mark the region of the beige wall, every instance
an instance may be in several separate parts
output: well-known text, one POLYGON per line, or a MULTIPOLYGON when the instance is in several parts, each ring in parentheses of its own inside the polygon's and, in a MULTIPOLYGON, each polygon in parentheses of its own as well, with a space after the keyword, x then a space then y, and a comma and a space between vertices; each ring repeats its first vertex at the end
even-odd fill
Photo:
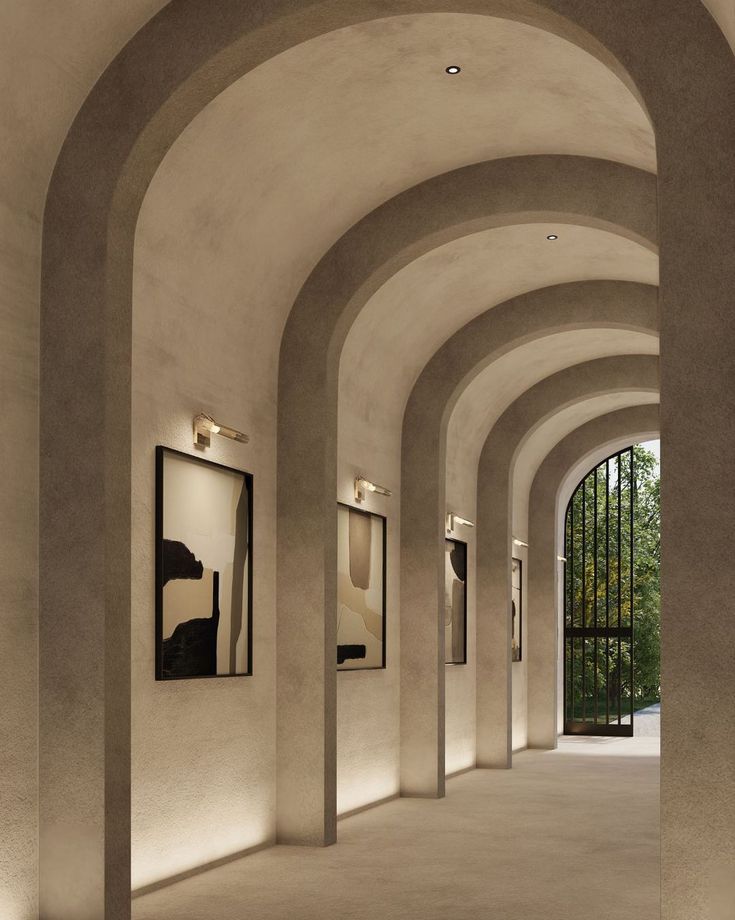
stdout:
POLYGON ((366 428, 354 422, 354 417, 341 406, 339 443, 338 500, 355 507, 354 480, 358 473, 392 489, 392 498, 371 494, 359 507, 387 517, 386 646, 386 669, 343 671, 337 673, 337 813, 342 814, 399 793, 399 776, 400 574, 400 453, 394 437, 377 435, 373 427, 366 428), (369 430, 374 437, 365 437, 369 430))
POLYGON ((0 679, 0 794, 3 840, 0 844, 0 915, 9 920, 24 920, 35 915, 38 905, 37 835, 38 831, 37 773, 38 747, 38 447, 39 307, 42 221, 46 190, 59 148, 80 104, 116 52, 162 4, 162 0, 132 0, 123 4, 99 4, 92 0, 77 0, 71 17, 68 6, 33 1, 4 4, 0 16, 0 84, 4 87, 0 104, 0 382, 5 435, 0 446, 0 466, 5 484, 0 494, 0 648, 8 650, 0 679))
POLYGON ((222 322, 221 303, 186 285, 186 248, 160 197, 166 186, 165 166, 159 186, 154 184, 142 210, 136 241, 134 288, 133 358, 132 530, 132 827, 133 843, 132 884, 135 889, 275 839, 275 406, 273 356, 254 346, 247 316, 222 322), (251 472, 254 478, 253 676, 223 679, 154 681, 154 450, 157 443, 251 472), (192 417, 202 410, 250 434, 246 446, 213 436, 211 448, 203 453, 192 446, 192 417))

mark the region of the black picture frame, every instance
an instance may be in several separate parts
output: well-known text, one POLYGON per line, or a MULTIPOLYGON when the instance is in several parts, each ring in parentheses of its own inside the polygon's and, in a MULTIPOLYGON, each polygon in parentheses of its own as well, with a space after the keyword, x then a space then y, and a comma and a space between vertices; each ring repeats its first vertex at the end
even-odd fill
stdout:
MULTIPOLYGON (((215 679, 252 676, 253 670, 253 475, 247 472, 158 444, 155 451, 155 680, 160 681, 202 679, 215 679), (168 673, 164 663, 164 569, 165 497, 164 492, 165 464, 168 457, 241 477, 248 502, 246 518, 247 522, 247 550, 244 579, 247 586, 247 604, 243 605, 246 622, 244 624, 247 641, 246 669, 227 673, 168 673)), ((218 590, 219 571, 213 574, 214 591, 218 590)), ((214 653, 216 659, 216 646, 214 653)))
MULTIPOLYGON (((340 511, 344 510, 371 518, 381 522, 382 550, 381 556, 382 578, 382 653, 380 664, 361 666, 344 666, 344 660, 360 660, 358 659, 344 659, 340 662, 340 646, 338 637, 336 653, 336 666, 339 673, 347 673, 355 671, 384 670, 387 665, 387 577, 388 573, 387 564, 387 518, 381 514, 363 509, 347 503, 337 502, 338 522, 340 511)), ((338 539, 338 552, 337 569, 338 577, 337 594, 338 614, 340 602, 339 583, 340 562, 339 555, 339 536, 338 539)))
MULTIPOLYGON (((467 665, 467 608, 469 575, 468 568, 468 546, 466 542, 453 538, 446 537, 445 542, 445 555, 451 543, 460 554, 465 576, 463 580, 464 587, 462 617, 462 651, 461 656, 452 656, 448 650, 445 635, 445 665, 457 666, 457 665, 467 665)), ((447 569, 445 556, 445 598, 447 589, 447 579, 446 575, 447 569)))
POLYGON ((516 557, 512 557, 511 572, 511 663, 522 662, 523 642, 523 561, 516 557), (517 643, 513 644, 516 636, 516 624, 517 626, 517 643), (517 572, 517 585, 516 582, 516 570, 517 572))

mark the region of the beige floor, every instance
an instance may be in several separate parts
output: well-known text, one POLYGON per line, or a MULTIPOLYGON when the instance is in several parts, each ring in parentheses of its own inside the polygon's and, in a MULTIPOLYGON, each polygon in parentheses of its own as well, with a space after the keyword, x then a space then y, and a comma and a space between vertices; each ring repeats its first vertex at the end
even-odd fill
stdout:
POLYGON ((513 771, 473 771, 449 780, 445 800, 399 799, 343 820, 339 825, 339 844, 324 850, 276 846, 134 900, 133 920, 357 920, 590 920, 658 920, 658 867, 659 851, 659 739, 647 737, 632 739, 575 739, 561 742, 558 752, 523 752, 515 756, 513 771))

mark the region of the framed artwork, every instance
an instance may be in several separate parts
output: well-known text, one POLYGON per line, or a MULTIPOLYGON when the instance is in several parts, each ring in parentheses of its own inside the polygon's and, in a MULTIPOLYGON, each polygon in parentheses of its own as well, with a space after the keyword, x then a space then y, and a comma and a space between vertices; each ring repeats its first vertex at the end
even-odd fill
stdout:
POLYGON ((445 636, 445 664, 466 664, 467 657, 467 543, 448 538, 445 542, 445 614, 444 618, 445 636))
POLYGON ((523 614, 522 603, 522 560, 513 557, 512 562, 512 593, 511 602, 512 624, 512 662, 518 662, 522 661, 522 618, 523 614))
POLYGON ((387 523, 385 517, 347 505, 338 504, 337 613, 337 670, 351 670, 384 668, 386 663, 385 622, 386 612, 386 543, 387 523))
POLYGON ((252 673, 252 503, 253 479, 250 474, 161 446, 156 449, 156 679, 161 680, 248 675, 252 673))

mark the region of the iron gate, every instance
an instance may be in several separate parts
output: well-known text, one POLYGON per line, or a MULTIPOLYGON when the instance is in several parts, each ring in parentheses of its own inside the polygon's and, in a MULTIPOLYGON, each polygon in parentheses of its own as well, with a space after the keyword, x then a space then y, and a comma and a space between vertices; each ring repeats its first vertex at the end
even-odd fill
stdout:
POLYGON ((631 736, 633 731, 634 529, 635 476, 633 447, 611 456, 598 465, 580 482, 567 506, 565 524, 564 602, 564 734, 613 735, 631 736))

